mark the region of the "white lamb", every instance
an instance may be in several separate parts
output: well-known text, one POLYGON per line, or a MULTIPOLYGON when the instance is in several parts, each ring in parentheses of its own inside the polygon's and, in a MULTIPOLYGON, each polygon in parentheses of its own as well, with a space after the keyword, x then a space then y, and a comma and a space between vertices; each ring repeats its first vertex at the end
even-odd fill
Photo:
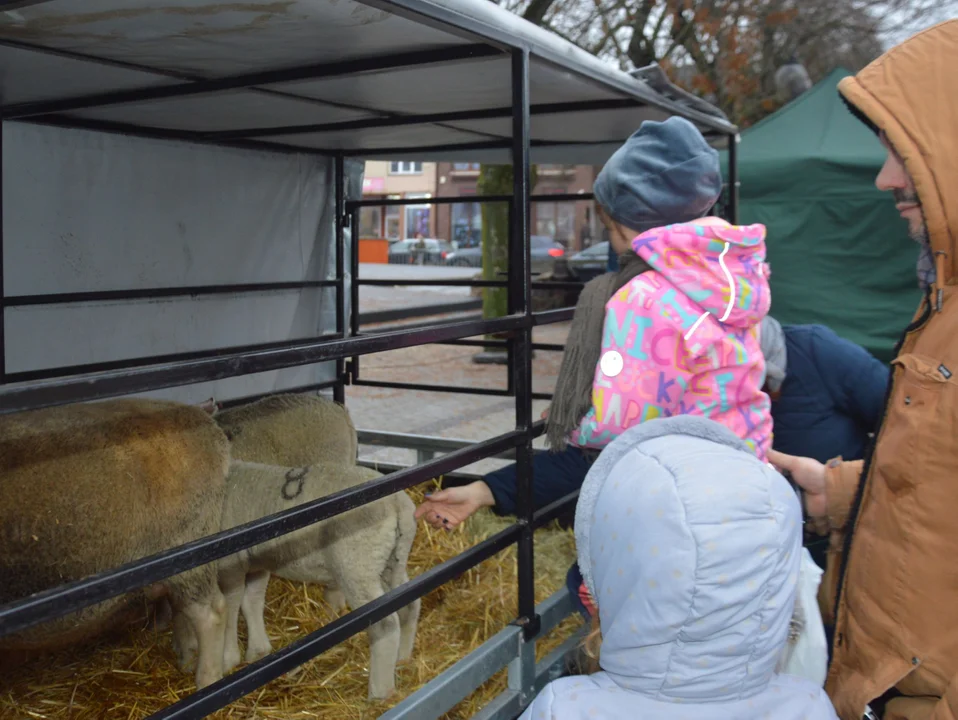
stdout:
MULTIPOLYGON (((415 535, 414 503, 403 491, 394 494, 220 560, 217 567, 220 586, 227 601, 227 620, 224 653, 224 673, 240 662, 237 628, 239 610, 243 611, 248 630, 247 662, 252 662, 273 651, 263 619, 266 589, 270 575, 337 588, 352 609, 373 601, 408 580, 406 564, 415 535)), ((231 528, 381 477, 379 472, 361 467, 329 463, 296 469, 234 460, 229 471, 222 529, 231 528)), ((420 609, 419 599, 369 627, 370 653, 369 698, 384 699, 395 690, 395 663, 411 657, 420 609)), ((189 626, 177 617, 174 621, 174 642, 182 658, 192 654, 196 641, 189 626)))

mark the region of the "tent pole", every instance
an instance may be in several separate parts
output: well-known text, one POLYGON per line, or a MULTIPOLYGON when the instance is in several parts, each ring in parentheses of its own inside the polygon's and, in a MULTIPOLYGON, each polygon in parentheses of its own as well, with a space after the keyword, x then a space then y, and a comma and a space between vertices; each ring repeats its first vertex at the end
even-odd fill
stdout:
POLYGON ((729 167, 729 204, 728 208, 729 220, 732 224, 738 224, 739 196, 738 160, 737 144, 740 136, 737 133, 729 137, 728 165, 729 167))

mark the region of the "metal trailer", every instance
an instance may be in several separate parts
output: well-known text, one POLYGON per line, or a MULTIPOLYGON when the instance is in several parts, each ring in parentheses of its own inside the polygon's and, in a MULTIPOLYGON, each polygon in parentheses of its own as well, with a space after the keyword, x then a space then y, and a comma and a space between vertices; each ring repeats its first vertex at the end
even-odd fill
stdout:
MULTIPOLYGON (((435 718, 502 668, 509 667, 509 690, 480 713, 483 718, 514 718, 561 665, 562 648, 536 667, 534 639, 572 611, 563 592, 536 608, 533 590, 533 531, 574 506, 575 495, 534 513, 530 477, 533 440, 543 429, 532 417, 532 349, 562 350, 532 343, 533 327, 571 319, 572 309, 531 312, 530 290, 557 284, 530 282, 528 246, 531 161, 599 164, 644 120, 680 115, 694 121, 716 145, 736 136, 736 127, 662 87, 622 74, 579 49, 483 0, 289 0, 274 3, 198 0, 0 0, 0 111, 3 121, 2 252, 0 334, 0 413, 140 393, 195 400, 196 388, 300 368, 319 369, 312 382, 297 384, 289 376, 256 393, 231 392, 230 404, 278 391, 331 389, 341 402, 350 383, 515 396, 516 429, 478 443, 364 432, 361 441, 419 449, 419 462, 364 485, 0 607, 0 636, 22 630, 281 535, 490 456, 514 456, 518 465, 519 509, 517 523, 372 602, 150 717, 200 718, 273 680, 504 549, 518 543, 518 606, 514 623, 391 711, 389 717, 435 718), (88 163, 111 157, 114 165, 87 182, 93 194, 144 143, 181 164, 210 147, 199 166, 254 175, 264 162, 293 173, 315 158, 332 158, 332 272, 311 277, 305 266, 298 280, 187 284, 182 266, 172 265, 177 281, 158 287, 116 259, 87 272, 100 283, 70 292, 46 279, 33 251, 47 240, 48 227, 85 210, 59 207, 65 177, 51 171, 73 149, 88 163), (509 203, 511 228, 508 279, 498 282, 446 283, 509 288, 509 312, 502 318, 421 324, 397 330, 358 332, 358 247, 349 237, 363 203, 354 158, 369 157, 512 163, 516 173, 511 194, 471 200, 509 203), (124 353, 90 362, 41 363, 39 355, 84 356, 84 335, 123 335, 102 308, 141 308, 157 333, 178 321, 160 317, 161 303, 229 299, 259 309, 275 294, 320 292, 311 304, 333 311, 334 331, 256 343, 210 343, 187 352, 124 353), (486 334, 500 334, 509 355, 508 387, 503 391, 363 381, 359 373, 360 355, 432 343, 487 345, 486 334), (40 343, 25 330, 24 312, 61 311, 40 343), (44 157, 24 156, 33 133, 41 133, 49 151, 44 157), (88 315, 98 318, 71 343, 68 331, 88 315), (28 232, 18 227, 29 203, 36 202, 28 232), (104 286, 111 271, 122 288, 104 286)), ((43 263, 83 265, 67 232, 54 239, 43 263)), ((162 212, 215 205, 214 189, 198 199, 176 186, 162 212)), ((735 140, 731 141, 727 207, 733 221, 737 210, 735 140)), ((302 183, 286 215, 316 200, 302 183)), ((112 242, 131 229, 118 220, 101 241, 112 242)), ((228 203, 242 216, 242 199, 234 187, 228 203)), ((232 333, 244 325, 234 304, 232 333)), ((230 238, 214 237, 222 252, 230 238)), ((85 181, 69 176, 71 189, 85 181)))

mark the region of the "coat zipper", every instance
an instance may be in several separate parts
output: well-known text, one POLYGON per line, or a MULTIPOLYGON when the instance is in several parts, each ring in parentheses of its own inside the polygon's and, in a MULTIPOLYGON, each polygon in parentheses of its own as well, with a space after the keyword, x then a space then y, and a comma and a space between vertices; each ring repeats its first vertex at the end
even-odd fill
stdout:
MULTIPOLYGON (((895 381, 895 373, 892 367, 887 386, 883 411, 868 449, 856 493, 848 517, 848 531, 844 540, 837 584, 835 604, 836 620, 839 611, 850 552, 867 483, 874 455, 886 416, 895 381)), ((932 312, 932 299, 931 288, 928 288, 925 300, 925 308, 921 316, 906 327, 899 341, 894 348, 893 355, 897 357, 908 335, 918 329, 928 321, 932 312)), ((840 633, 834 640, 839 647, 842 643, 843 638, 840 633)))

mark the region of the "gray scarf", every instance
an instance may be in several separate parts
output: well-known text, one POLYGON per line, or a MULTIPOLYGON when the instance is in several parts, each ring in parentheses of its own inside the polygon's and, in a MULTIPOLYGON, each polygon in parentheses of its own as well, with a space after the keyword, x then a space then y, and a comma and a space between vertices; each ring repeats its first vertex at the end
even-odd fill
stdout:
POLYGON ((787 352, 784 332, 779 322, 767 314, 762 321, 760 328, 760 341, 761 351, 764 357, 766 372, 766 384, 772 392, 779 392, 787 373, 787 352))
POLYGON ((583 288, 576 305, 547 419, 546 435, 551 449, 555 452, 565 449, 569 435, 578 428, 581 420, 592 406, 592 391, 596 366, 600 358, 606 306, 613 294, 634 278, 652 268, 632 250, 619 256, 619 271, 606 273, 588 282, 583 288))

